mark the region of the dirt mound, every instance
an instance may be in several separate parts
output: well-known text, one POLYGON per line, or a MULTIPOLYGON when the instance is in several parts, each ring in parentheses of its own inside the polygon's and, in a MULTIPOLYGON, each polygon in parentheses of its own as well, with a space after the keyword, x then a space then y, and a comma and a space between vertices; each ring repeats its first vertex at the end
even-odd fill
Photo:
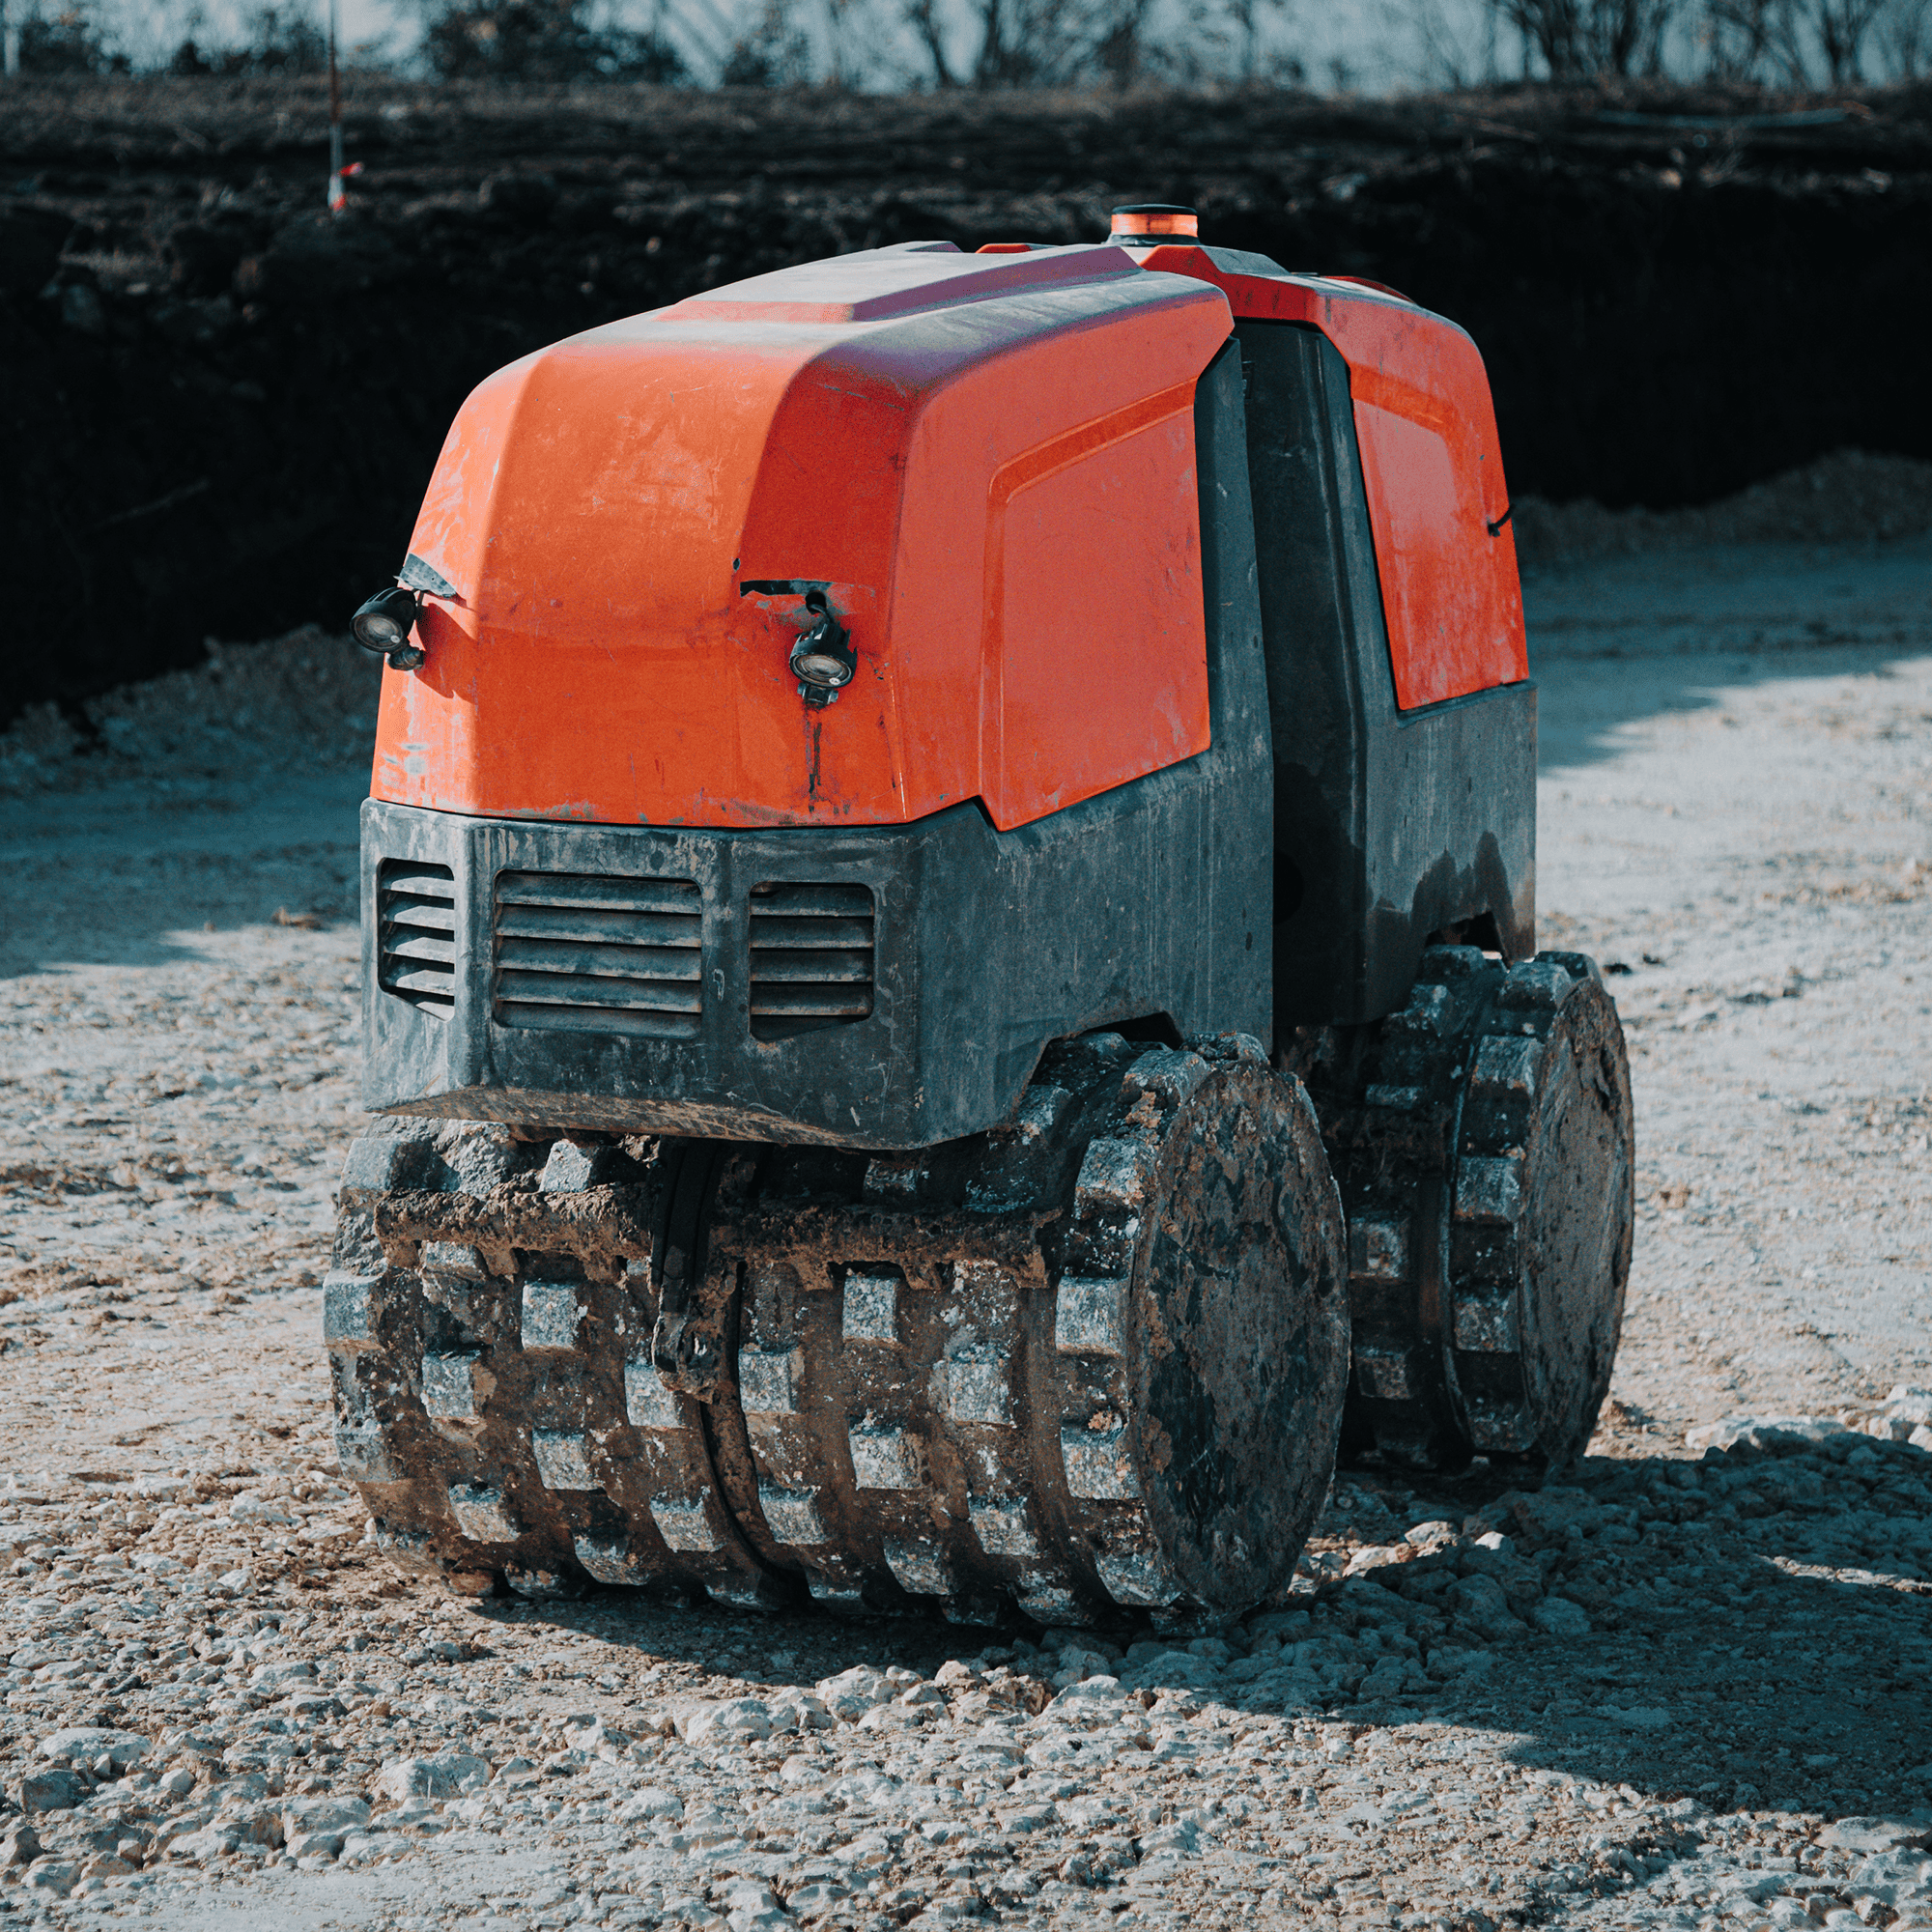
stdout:
POLYGON ((48 702, 28 707, 0 738, 0 795, 97 786, 137 774, 180 781, 233 772, 239 766, 365 760, 375 724, 381 663, 345 637, 330 636, 311 625, 266 642, 237 645, 208 639, 204 665, 120 688, 65 710, 48 702))
POLYGON ((1579 561, 1595 556, 1746 543, 1842 543, 1916 536, 1932 529, 1932 462, 1847 449, 1710 504, 1659 512, 1641 506, 1610 510, 1590 499, 1560 505, 1530 496, 1518 500, 1514 513, 1519 557, 1525 570, 1579 561))

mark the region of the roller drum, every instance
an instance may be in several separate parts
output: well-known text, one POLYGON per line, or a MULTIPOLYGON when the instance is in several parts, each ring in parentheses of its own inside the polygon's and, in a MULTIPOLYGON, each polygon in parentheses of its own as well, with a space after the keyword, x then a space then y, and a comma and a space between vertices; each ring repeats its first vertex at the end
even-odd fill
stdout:
POLYGON ((1100 1035, 1051 1051, 1009 1125, 909 1156, 700 1143, 522 1142, 476 1124, 386 1123, 352 1151, 328 1316, 344 1468, 361 1482, 390 1550, 475 1588, 569 1589, 578 1578, 700 1587, 723 1602, 777 1602, 798 1590, 845 1607, 932 1607, 978 1621, 1019 1607, 1043 1622, 1237 1612, 1284 1592, 1333 1465, 1349 1358, 1342 1213, 1307 1094, 1238 1036, 1174 1049, 1100 1035))

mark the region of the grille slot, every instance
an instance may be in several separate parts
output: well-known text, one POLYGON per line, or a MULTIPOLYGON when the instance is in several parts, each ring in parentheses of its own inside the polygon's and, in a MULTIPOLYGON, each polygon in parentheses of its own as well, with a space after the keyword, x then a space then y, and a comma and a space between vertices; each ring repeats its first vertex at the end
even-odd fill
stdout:
POLYGON ((873 1003, 875 927, 872 891, 863 884, 769 882, 753 886, 749 896, 751 1030, 756 1038, 772 1040, 869 1017, 873 1003))
POLYGON ((378 982, 382 988, 439 1020, 447 1020, 455 1006, 456 919, 454 876, 450 867, 423 862, 385 859, 379 867, 377 901, 378 944, 378 982))
POLYGON ((493 966, 496 1018, 505 1027, 682 1038, 695 1037, 699 1031, 702 994, 701 896, 696 881, 666 878, 505 871, 497 876, 493 966))

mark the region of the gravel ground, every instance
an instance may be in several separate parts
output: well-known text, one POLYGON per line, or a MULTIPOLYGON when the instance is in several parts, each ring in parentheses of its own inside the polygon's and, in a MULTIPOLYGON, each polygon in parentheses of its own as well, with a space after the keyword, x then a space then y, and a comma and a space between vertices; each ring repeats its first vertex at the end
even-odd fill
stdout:
POLYGON ((0 1247, 0 1918, 205 1926, 938 1925, 958 1921, 1483 1926, 1932 1925, 1932 1184, 1929 1180, 1932 539, 1878 548, 1682 550, 1580 564, 1529 585, 1544 711, 1543 938, 1604 957, 1630 1027, 1639 1118, 1641 1229, 1616 1391, 1589 1459, 1537 1494, 1358 1470, 1341 1479, 1287 1605, 1194 1642, 698 1612, 609 1592, 567 1603, 452 1600, 388 1570, 333 1463, 318 1299, 338 1161, 356 1122, 354 869, 353 659, 312 636, 121 705, 87 754, 48 717, 3 744, 0 1247))

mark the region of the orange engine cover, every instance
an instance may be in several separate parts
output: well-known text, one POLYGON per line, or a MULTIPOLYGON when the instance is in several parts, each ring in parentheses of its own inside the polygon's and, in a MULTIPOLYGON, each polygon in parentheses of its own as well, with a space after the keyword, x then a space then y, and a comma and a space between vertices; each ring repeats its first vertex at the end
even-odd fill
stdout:
POLYGON ((572 338, 504 368, 469 396, 448 436, 410 546, 451 594, 425 598, 422 667, 384 674, 373 788, 378 799, 477 815, 715 827, 900 823, 977 797, 1001 830, 1018 826, 1207 749, 1208 705, 1192 409, 1195 382, 1233 328, 1226 297, 1204 282, 1142 274, 1118 247, 1069 247, 990 259, 916 243, 781 270, 572 338), (850 632, 859 670, 832 706, 806 706, 786 664, 813 585, 850 632))
POLYGON ((1463 328, 1386 289, 1347 277, 1226 272, 1198 245, 1165 244, 1139 251, 1136 259, 1149 270, 1198 277, 1224 290, 1236 318, 1307 323, 1331 339, 1349 366, 1353 412, 1378 569, 1398 705, 1406 709, 1520 681, 1528 676, 1520 588, 1492 403, 1480 353, 1463 328))

